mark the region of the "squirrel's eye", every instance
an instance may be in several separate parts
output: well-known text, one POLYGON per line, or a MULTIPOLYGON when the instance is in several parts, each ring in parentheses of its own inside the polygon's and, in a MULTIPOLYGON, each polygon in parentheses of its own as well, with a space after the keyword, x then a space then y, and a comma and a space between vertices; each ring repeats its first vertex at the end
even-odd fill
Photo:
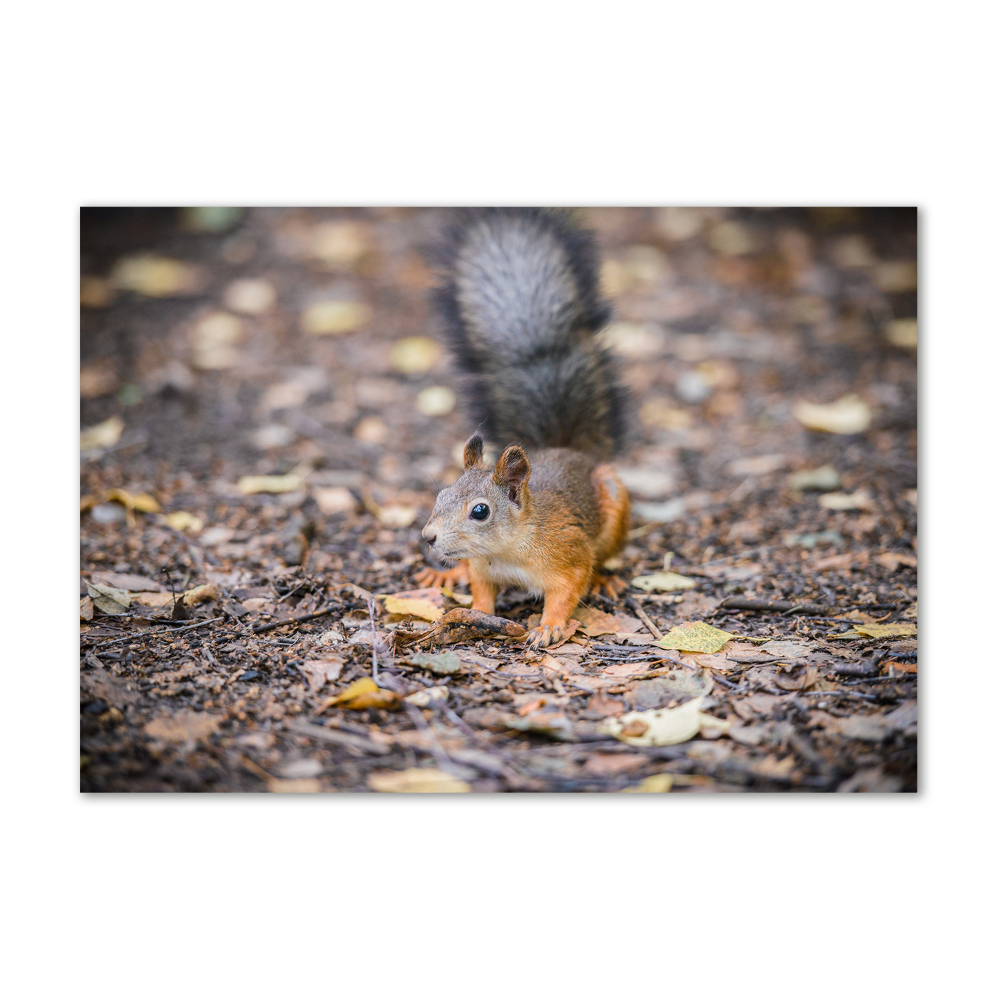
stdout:
POLYGON ((480 503, 473 507, 470 513, 470 517, 473 519, 482 521, 489 517, 489 508, 486 504, 480 503))

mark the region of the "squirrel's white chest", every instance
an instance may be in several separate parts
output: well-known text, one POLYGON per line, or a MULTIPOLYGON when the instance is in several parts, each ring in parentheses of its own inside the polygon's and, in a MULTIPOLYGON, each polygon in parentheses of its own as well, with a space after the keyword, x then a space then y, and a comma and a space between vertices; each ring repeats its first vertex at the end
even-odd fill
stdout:
POLYGON ((544 585, 541 577, 528 566, 508 562, 492 557, 488 559, 478 559, 474 560, 477 571, 483 576, 499 586, 519 587, 539 596, 544 595, 544 585))

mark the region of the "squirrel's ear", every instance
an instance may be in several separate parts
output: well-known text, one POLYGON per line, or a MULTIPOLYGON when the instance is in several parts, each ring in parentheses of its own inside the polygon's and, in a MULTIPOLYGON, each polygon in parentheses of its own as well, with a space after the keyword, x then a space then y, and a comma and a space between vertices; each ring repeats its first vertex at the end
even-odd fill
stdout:
POLYGON ((483 455, 483 439, 479 434, 475 434, 469 438, 464 447, 463 458, 465 471, 481 464, 483 455))
POLYGON ((494 483, 507 490, 510 501, 514 503, 520 504, 523 497, 523 492, 530 475, 530 467, 527 456, 523 448, 517 445, 511 445, 505 449, 496 464, 493 476, 494 483))

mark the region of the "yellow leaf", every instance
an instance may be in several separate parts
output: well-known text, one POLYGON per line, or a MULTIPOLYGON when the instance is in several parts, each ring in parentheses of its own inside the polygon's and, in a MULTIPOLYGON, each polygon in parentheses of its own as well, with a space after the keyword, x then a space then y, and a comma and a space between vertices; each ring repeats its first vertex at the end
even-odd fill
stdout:
POLYGON ((360 694, 379 690, 372 677, 364 677, 354 682, 338 695, 328 700, 328 705, 334 705, 351 699, 360 694))
POLYGON ((702 622, 693 622, 689 621, 678 624, 659 640, 653 644, 665 649, 672 649, 708 653, 718 653, 728 641, 736 637, 732 634, 721 630, 702 622))
POLYGON ((442 416, 452 412, 456 404, 456 397, 450 388, 439 386, 433 386, 424 389, 418 394, 416 402, 418 411, 427 416, 442 416))
POLYGON ((467 782, 457 779, 439 770, 431 768, 410 768, 399 772, 377 772, 369 775, 368 784, 376 791, 402 793, 437 793, 446 792, 451 793, 468 792, 472 789, 467 782))
POLYGON ((327 700, 321 705, 321 710, 337 705, 349 710, 359 710, 369 708, 397 708, 401 697, 394 692, 380 689, 370 677, 364 677, 350 685, 342 693, 327 700))
POLYGON ((211 600, 217 600, 218 594, 215 585, 211 584, 205 584, 191 589, 185 592, 183 596, 183 601, 184 605, 191 606, 195 604, 211 600))
POLYGON ((386 610, 391 614, 410 615, 429 621, 437 621, 444 613, 444 591, 440 588, 429 588, 389 595, 378 595, 383 599, 386 610))
POLYGON ((302 314, 301 325, 304 332, 316 336, 348 333, 362 328, 370 323, 373 315, 371 308, 365 304, 351 301, 327 300, 311 304, 302 314))
POLYGON ((826 493, 819 497, 819 504, 827 509, 836 510, 850 510, 859 509, 866 510, 872 508, 872 500, 866 489, 862 488, 849 495, 841 492, 826 493))
POLYGON ((153 497, 146 493, 132 494, 122 489, 116 488, 109 491, 107 501, 118 501, 129 510, 137 510, 148 513, 158 513, 160 509, 159 505, 153 497))
POLYGON ((857 395, 849 394, 831 404, 815 404, 800 400, 793 405, 793 414, 802 425, 811 430, 846 435, 859 433, 868 427, 872 418, 870 407, 857 395))
POLYGON ((271 493, 276 494, 297 491, 305 485, 303 480, 298 474, 289 474, 282 476, 242 476, 237 483, 238 490, 244 494, 271 493))
POLYGON ((161 520, 170 527, 178 531, 188 531, 194 534, 198 534, 204 526, 203 520, 195 515, 182 511, 177 511, 162 516, 161 520))
POLYGON ((416 336, 403 338, 394 342, 390 350, 390 363, 395 370, 405 374, 419 374, 430 370, 439 360, 441 353, 440 345, 435 341, 426 337, 416 336))
POLYGON ((660 773, 648 777, 642 780, 639 784, 622 789, 623 792, 640 793, 662 793, 669 792, 672 788, 674 776, 668 773, 660 773))
POLYGON ((671 572, 659 572, 651 575, 639 576, 632 579, 632 585, 646 591, 668 592, 693 588, 697 585, 694 580, 679 574, 671 572))
POLYGON ((111 271, 110 282, 115 288, 134 291, 148 297, 164 297, 194 291, 199 283, 198 273, 191 265, 179 260, 151 255, 139 255, 120 259, 111 271))
POLYGON ((95 426, 81 431, 80 438, 80 449, 85 452, 114 446, 118 441, 125 426, 121 418, 116 415, 95 426))
POLYGON ((897 622, 890 624, 859 624, 854 626, 852 630, 830 637, 834 638, 856 638, 860 637, 879 638, 887 638, 917 635, 917 626, 910 623, 897 622))

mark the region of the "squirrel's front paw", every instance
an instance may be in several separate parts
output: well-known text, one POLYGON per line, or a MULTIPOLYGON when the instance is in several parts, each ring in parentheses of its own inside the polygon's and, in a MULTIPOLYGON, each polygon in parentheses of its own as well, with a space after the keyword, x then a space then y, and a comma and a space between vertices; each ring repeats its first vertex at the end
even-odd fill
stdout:
POLYGON ((428 567, 416 574, 414 578, 419 585, 426 588, 439 587, 446 587, 451 588, 460 583, 467 583, 469 579, 467 571, 462 564, 446 571, 441 571, 428 567))
POLYGON ((525 640, 527 645, 535 649, 544 648, 559 642, 563 638, 566 633, 566 628, 558 626, 541 625, 531 630, 530 630, 525 640))

